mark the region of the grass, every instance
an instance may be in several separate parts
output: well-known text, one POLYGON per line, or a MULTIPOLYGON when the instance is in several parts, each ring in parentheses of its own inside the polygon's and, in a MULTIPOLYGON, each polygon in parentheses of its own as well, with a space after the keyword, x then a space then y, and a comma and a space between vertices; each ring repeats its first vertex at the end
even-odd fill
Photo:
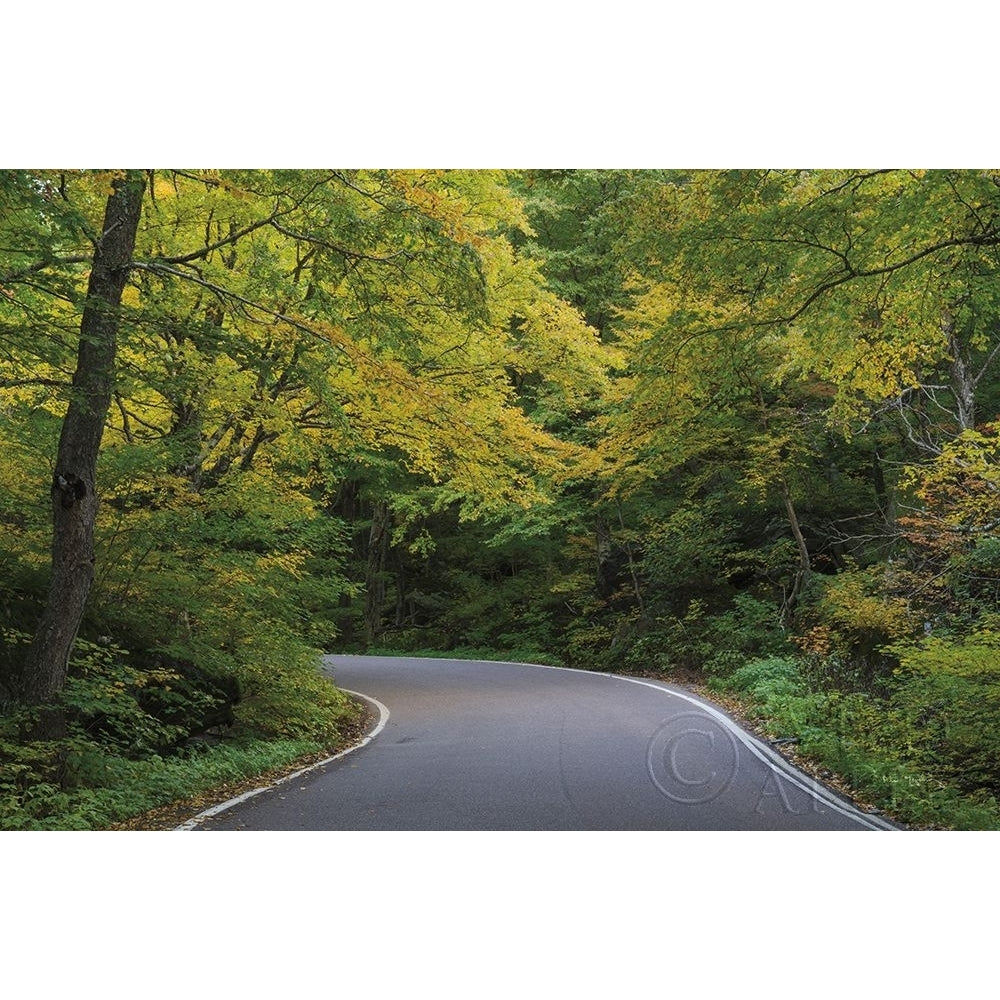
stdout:
POLYGON ((329 755, 351 744, 364 725, 365 712, 312 667, 287 674, 274 671, 272 681, 236 706, 241 714, 221 739, 189 741, 169 750, 137 739, 149 729, 157 737, 167 729, 154 727, 137 703, 111 686, 98 705, 104 713, 84 712, 76 698, 76 713, 65 737, 56 740, 34 741, 23 739, 25 712, 0 717, 0 830, 98 830, 118 827, 139 816, 181 800, 224 798, 226 787, 273 772, 292 770, 303 759, 329 755), (110 708, 122 706, 114 730, 109 728, 110 708))
POLYGON ((236 744, 219 743, 183 757, 166 758, 155 756, 136 761, 92 750, 72 753, 67 763, 70 782, 35 782, 18 794, 8 787, 0 795, 0 830, 97 830, 110 828, 131 818, 181 799, 188 799, 222 786, 287 766, 308 755, 324 749, 320 743, 308 740, 279 739, 275 740, 251 740, 236 744))
POLYGON ((772 657, 747 662, 735 670, 709 680, 709 688, 736 698, 748 715, 758 721, 770 737, 796 740, 798 753, 806 760, 831 771, 860 799, 878 807, 904 825, 928 829, 969 830, 1000 830, 1000 806, 989 788, 960 789, 934 766, 934 761, 916 750, 914 730, 889 701, 861 692, 811 691, 795 658, 772 657))
POLYGON ((366 650, 364 655, 473 660, 526 663, 554 666, 563 666, 562 660, 552 654, 539 651, 533 648, 498 651, 492 648, 468 647, 458 647, 446 650, 423 649, 419 651, 386 647, 377 647, 366 650))

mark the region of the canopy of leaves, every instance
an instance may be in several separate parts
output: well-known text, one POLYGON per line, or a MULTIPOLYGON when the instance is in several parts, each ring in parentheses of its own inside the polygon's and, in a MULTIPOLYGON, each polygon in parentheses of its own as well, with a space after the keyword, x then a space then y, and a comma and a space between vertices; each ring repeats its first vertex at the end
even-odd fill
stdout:
MULTIPOLYGON (((186 754, 192 735, 208 730, 314 740, 345 722, 346 704, 315 679, 319 649, 471 650, 612 669, 701 671, 754 697, 814 747, 858 746, 982 799, 999 786, 978 734, 992 733, 996 680, 990 666, 1000 591, 995 423, 1000 416, 999 173, 986 170, 308 170, 151 170, 121 315, 113 397, 99 459, 96 578, 63 701, 78 761, 112 746, 129 760, 186 754), (966 779, 948 739, 976 764, 966 779), (955 713, 975 706, 975 727, 956 724, 955 713)), ((56 759, 19 738, 12 678, 45 596, 51 539, 48 515, 55 449, 70 399, 87 283, 113 170, 0 173, 0 623, 0 687, 8 712, 0 753, 21 776, 4 787, 23 809, 31 788, 58 784, 56 759)))

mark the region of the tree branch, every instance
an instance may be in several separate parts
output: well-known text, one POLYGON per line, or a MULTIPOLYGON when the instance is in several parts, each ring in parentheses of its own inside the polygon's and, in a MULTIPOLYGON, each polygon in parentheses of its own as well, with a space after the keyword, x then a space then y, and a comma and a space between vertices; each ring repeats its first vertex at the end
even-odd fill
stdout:
POLYGON ((406 250, 400 250, 386 256, 376 256, 353 250, 327 240, 311 235, 297 233, 271 220, 272 228, 283 235, 295 240, 332 250, 348 258, 364 260, 379 263, 390 262, 402 256, 407 258, 411 256, 406 250))
POLYGON ((51 259, 39 261, 26 268, 0 276, 0 286, 18 282, 51 266, 62 265, 68 265, 92 262, 92 255, 76 255, 68 257, 51 259))

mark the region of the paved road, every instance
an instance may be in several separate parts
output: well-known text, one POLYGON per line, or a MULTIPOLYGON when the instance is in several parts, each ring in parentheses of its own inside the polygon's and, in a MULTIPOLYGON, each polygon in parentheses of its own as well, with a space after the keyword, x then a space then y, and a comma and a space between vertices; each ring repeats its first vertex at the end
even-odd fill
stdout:
POLYGON ((197 823, 197 830, 855 830, 891 828, 879 818, 863 814, 793 768, 715 709, 682 690, 655 682, 521 664, 386 657, 329 656, 324 662, 341 687, 376 699, 389 714, 377 736, 357 751, 197 823))

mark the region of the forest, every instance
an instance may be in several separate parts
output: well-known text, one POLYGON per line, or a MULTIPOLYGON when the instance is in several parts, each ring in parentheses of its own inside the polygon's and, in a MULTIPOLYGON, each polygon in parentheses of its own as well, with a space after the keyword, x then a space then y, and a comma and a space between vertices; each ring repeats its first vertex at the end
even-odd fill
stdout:
POLYGON ((1000 171, 879 169, 160 170, 0 170, 0 829, 107 829, 157 807, 342 746, 357 729, 359 709, 317 671, 321 652, 393 652, 537 662, 674 680, 730 700, 767 735, 904 825, 930 829, 1000 829, 1000 171))

